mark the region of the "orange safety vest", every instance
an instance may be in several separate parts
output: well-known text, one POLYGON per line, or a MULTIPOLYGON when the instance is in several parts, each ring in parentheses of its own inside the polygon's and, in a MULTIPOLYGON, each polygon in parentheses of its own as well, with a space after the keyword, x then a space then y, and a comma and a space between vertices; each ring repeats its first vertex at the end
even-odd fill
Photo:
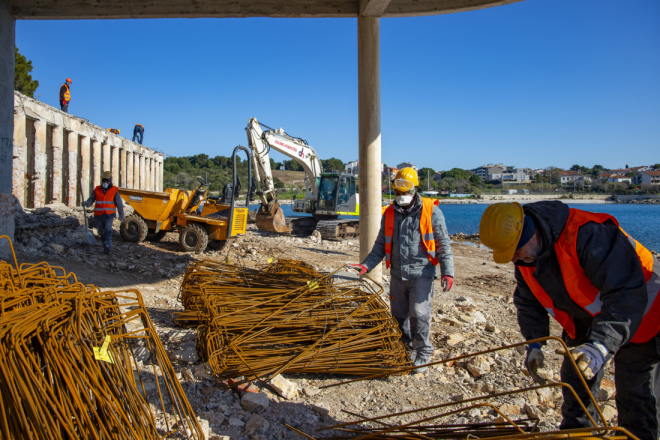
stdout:
POLYGON ((95 188, 95 200, 96 198, 94 216, 100 216, 104 214, 116 214, 116 205, 114 200, 118 190, 117 186, 113 186, 104 193, 100 185, 95 188))
MULTIPOLYGON (((576 247, 577 235, 580 227, 589 222, 603 223, 608 220, 619 226, 618 221, 613 217, 607 214, 590 212, 574 209, 570 209, 569 219, 554 247, 567 291, 572 299, 593 317, 601 312, 602 302, 599 289, 593 286, 580 265, 576 247)), ((648 341, 660 331, 660 283, 660 264, 647 249, 621 229, 635 250, 640 261, 644 274, 648 296, 646 309, 641 324, 630 342, 637 343, 643 343, 648 341)), ((519 269, 531 291, 550 315, 558 321, 567 332, 571 338, 575 338, 575 324, 572 316, 562 310, 555 308, 551 299, 534 277, 534 267, 520 267, 519 269)))
MULTIPOLYGON (((420 231, 424 245, 427 250, 429 260, 435 265, 439 265, 435 251, 435 243, 433 234, 432 221, 433 207, 439 205, 439 200, 431 201, 430 199, 422 198, 423 203, 422 208, 420 222, 420 231)), ((385 217, 385 231, 384 229, 385 238, 386 268, 389 268, 391 263, 392 241, 394 231, 395 211, 391 203, 384 211, 385 217)))
POLYGON ((66 83, 62 85, 65 87, 66 87, 66 91, 63 96, 65 101, 68 102, 70 101, 70 91, 69 87, 66 83))

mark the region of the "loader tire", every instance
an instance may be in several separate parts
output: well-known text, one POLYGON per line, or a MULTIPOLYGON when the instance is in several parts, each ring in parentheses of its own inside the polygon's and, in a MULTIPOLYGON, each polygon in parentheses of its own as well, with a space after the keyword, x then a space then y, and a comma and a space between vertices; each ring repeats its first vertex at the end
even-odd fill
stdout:
POLYGON ((227 240, 210 240, 207 247, 214 251, 219 251, 223 250, 226 246, 227 244, 227 240))
POLYGON ((206 231, 202 226, 195 224, 189 224, 181 231, 179 241, 182 248, 187 252, 201 253, 206 249, 208 242, 208 235, 206 231))
POLYGON ((140 242, 144 241, 148 233, 148 228, 146 223, 143 218, 136 214, 134 214, 125 218, 120 225, 120 233, 125 240, 129 242, 140 242))
POLYGON ((150 229, 146 236, 146 240, 152 242, 158 242, 162 240, 165 236, 167 233, 167 231, 160 231, 157 233, 152 231, 154 231, 155 230, 150 229))

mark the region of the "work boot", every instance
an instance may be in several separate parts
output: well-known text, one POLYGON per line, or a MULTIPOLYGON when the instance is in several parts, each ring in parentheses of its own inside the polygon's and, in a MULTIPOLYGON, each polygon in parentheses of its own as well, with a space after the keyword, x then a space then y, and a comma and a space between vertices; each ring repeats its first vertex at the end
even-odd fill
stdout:
POLYGON ((103 252, 106 254, 110 254, 110 247, 106 245, 104 245, 103 248, 103 252))
MULTIPOLYGON (((416 367, 429 363, 429 359, 425 359, 424 357, 420 356, 421 357, 416 357, 416 358, 413 362, 413 366, 416 367)), ((426 372, 428 369, 428 367, 422 367, 411 371, 412 374, 420 374, 426 372)))

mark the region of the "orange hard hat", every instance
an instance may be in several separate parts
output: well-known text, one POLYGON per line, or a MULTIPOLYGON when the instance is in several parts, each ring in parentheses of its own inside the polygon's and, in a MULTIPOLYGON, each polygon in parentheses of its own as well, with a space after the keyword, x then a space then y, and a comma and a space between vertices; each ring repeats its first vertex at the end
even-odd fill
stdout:
POLYGON ((67 78, 65 82, 69 82, 72 83, 72 80, 69 78, 67 78))

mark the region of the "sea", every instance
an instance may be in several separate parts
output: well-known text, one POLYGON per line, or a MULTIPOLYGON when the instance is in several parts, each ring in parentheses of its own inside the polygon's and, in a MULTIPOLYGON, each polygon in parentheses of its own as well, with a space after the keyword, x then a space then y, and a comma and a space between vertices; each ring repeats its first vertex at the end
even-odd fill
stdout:
MULTIPOLYGON (((660 252, 660 205, 620 204, 598 204, 567 204, 571 207, 593 212, 606 213, 615 216, 623 229, 634 238, 647 248, 660 252)), ((465 234, 473 234, 478 233, 480 219, 488 204, 441 204, 440 208, 444 214, 448 230, 451 235, 461 232, 465 234)), ((290 205, 281 205, 285 216, 301 215, 293 212, 290 205)))

